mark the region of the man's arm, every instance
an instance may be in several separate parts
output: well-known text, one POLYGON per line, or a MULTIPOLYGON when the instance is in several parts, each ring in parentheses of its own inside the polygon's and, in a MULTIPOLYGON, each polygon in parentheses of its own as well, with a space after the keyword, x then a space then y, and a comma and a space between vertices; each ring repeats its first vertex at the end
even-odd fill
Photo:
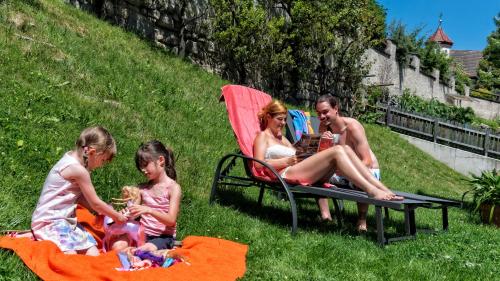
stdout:
POLYGON ((358 156, 361 160, 368 168, 372 168, 373 162, 370 151, 370 147, 363 126, 356 120, 350 124, 347 129, 350 136, 350 143, 353 149, 358 156))

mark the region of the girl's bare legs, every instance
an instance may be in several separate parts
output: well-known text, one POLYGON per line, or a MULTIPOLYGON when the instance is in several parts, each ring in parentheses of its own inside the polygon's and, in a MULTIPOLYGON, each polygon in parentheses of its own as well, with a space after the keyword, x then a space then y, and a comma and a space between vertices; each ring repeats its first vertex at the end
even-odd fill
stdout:
POLYGON ((137 248, 139 250, 152 252, 153 251, 159 250, 158 249, 155 244, 149 243, 145 243, 145 244, 137 248))
MULTIPOLYGON (((304 180, 312 182, 315 182, 327 176, 331 176, 336 168, 348 179, 354 184, 369 194, 373 198, 385 200, 391 200, 392 194, 381 190, 369 182, 358 169, 351 159, 343 146, 335 146, 315 154, 309 157, 289 168, 287 172, 287 178, 294 180, 304 180)), ((363 166, 367 174, 369 172, 366 167, 363 166)), ((358 164, 363 165, 357 157, 358 164)))
POLYGON ((99 256, 99 251, 97 247, 96 246, 92 246, 94 247, 89 248, 86 252, 85 254, 89 256, 99 256))
POLYGON ((124 250, 129 247, 129 244, 127 239, 122 239, 124 238, 117 240, 112 243, 111 250, 114 250, 119 252, 124 250))

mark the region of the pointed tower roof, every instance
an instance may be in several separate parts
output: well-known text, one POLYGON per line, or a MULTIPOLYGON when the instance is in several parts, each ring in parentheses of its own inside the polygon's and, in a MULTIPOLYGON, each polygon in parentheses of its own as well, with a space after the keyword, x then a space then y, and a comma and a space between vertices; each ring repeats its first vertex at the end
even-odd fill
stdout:
POLYGON ((449 38, 443 30, 441 26, 442 22, 441 18, 439 21, 439 25, 437 29, 434 33, 429 39, 430 41, 434 41, 441 44, 445 44, 450 46, 450 48, 453 44, 453 41, 449 38))

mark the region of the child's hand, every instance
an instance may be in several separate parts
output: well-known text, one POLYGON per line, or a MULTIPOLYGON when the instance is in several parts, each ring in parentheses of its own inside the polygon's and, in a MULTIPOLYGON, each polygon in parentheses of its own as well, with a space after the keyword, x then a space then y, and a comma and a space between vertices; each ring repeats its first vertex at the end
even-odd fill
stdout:
POLYGON ((139 205, 135 204, 129 207, 128 208, 130 212, 130 217, 137 217, 143 214, 150 214, 152 210, 151 208, 143 205, 139 205))
POLYGON ((120 223, 124 223, 129 219, 126 216, 121 213, 119 213, 119 217, 118 215, 116 222, 120 223))

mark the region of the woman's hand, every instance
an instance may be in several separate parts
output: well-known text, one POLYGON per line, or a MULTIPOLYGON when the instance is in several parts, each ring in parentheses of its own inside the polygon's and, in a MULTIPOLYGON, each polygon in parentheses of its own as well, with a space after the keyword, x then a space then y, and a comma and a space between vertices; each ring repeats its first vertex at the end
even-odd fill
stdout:
POLYGON ((288 157, 285 158, 286 164, 287 167, 292 166, 298 163, 299 162, 299 158, 295 155, 288 157))
POLYGON ((139 205, 135 204, 129 207, 128 208, 130 213, 129 216, 132 217, 137 217, 143 214, 151 214, 152 210, 151 208, 143 205, 139 205))

